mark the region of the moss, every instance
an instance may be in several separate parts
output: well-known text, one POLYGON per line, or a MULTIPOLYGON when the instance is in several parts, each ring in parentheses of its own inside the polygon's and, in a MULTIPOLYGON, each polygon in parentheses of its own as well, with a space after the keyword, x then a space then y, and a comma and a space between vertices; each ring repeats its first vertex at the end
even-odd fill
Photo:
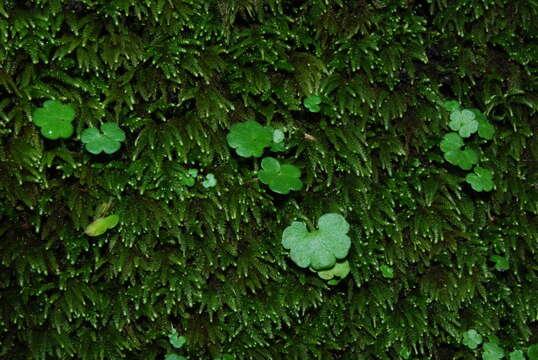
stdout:
POLYGON ((496 334, 506 349, 537 337, 538 306, 535 255, 538 248, 538 138, 536 132, 538 48, 536 44, 538 6, 531 0, 392 1, 166 0, 73 1, 61 0, 5 1, 0 1, 0 353, 0 357, 12 359, 162 359, 169 349, 166 336, 172 325, 189 340, 181 352, 198 360, 228 353, 240 359, 395 359, 403 347, 410 349, 413 358, 444 358, 460 352, 473 356, 461 342, 463 332, 473 328, 485 335, 496 334), (295 267, 280 244, 283 229, 292 222, 317 218, 326 213, 340 213, 350 223, 350 275, 332 288, 314 273, 295 267), (438 103, 442 100, 456 100, 466 108, 480 109, 497 129, 493 140, 481 145, 481 165, 495 173, 495 190, 477 194, 464 180, 465 173, 443 160, 439 145, 448 128, 449 116, 438 103), (302 190, 283 195, 270 192, 256 177, 257 163, 238 157, 225 141, 231 125, 249 120, 286 130, 286 149, 277 154, 301 169, 302 190), (71 139, 43 139, 30 116, 49 99, 69 103, 77 110, 71 139), (107 122, 117 123, 127 134, 120 150, 112 155, 94 155, 84 150, 79 134, 107 122), (83 232, 104 205, 109 206, 103 216, 117 213, 121 222, 101 236, 89 238, 83 232), (186 186, 180 178, 191 167, 219 178, 216 187, 186 186), (312 114, 302 103, 311 94, 321 97, 320 111, 312 114), (495 254, 509 259, 510 268, 500 273, 488 259, 495 254), (395 278, 384 278, 380 267, 391 266, 395 278))

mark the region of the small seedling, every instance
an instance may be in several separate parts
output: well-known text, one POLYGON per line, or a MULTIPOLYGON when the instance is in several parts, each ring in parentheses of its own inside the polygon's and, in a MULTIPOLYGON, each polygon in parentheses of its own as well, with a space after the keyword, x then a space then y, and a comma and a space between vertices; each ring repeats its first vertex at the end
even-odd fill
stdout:
POLYGON ((180 182, 184 185, 191 187, 195 184, 195 180, 198 174, 198 170, 196 169, 189 169, 186 173, 182 173, 180 176, 180 182))
POLYGON ((88 236, 98 236, 103 234, 109 229, 114 228, 118 224, 119 220, 119 216, 116 214, 112 214, 112 215, 105 217, 97 219, 90 224, 86 227, 85 232, 88 236))
POLYGON ((170 344, 174 347, 174 348, 179 349, 186 343, 186 338, 183 336, 179 336, 176 329, 172 327, 172 329, 169 335, 168 334, 170 344))
POLYGON ((292 190, 300 190, 303 184, 300 179, 301 173, 299 169, 293 165, 287 164, 281 165, 277 159, 271 157, 267 157, 262 160, 261 164, 262 170, 259 170, 258 177, 261 182, 269 186, 270 189, 275 192, 281 194, 288 194, 292 190))
MULTIPOLYGON (((170 334, 168 334, 169 341, 172 346, 176 349, 180 349, 187 341, 187 339, 183 336, 179 336, 176 329, 172 327, 170 334)), ((187 358, 181 355, 174 353, 170 353, 166 355, 165 360, 187 360, 187 358)))
POLYGON ((89 128, 84 130, 81 135, 81 140, 85 145, 88 151, 93 154, 99 154, 104 151, 107 154, 111 154, 120 149, 121 142, 125 140, 125 132, 115 123, 108 122, 103 124, 101 127, 101 132, 96 128, 89 128))
POLYGON ((282 237, 282 244, 286 249, 290 250, 290 255, 292 259, 298 266, 303 268, 310 267, 315 270, 325 270, 329 269, 335 265, 337 259, 342 259, 346 257, 351 245, 350 237, 346 235, 349 230, 349 225, 342 215, 330 213, 320 217, 318 221, 318 231, 308 232, 305 224, 301 222, 294 222, 284 230, 282 237))
POLYGON ((41 128, 41 134, 46 138, 54 140, 61 138, 68 138, 72 135, 74 130, 71 123, 75 117, 76 113, 74 109, 69 105, 67 105, 55 100, 49 100, 44 102, 43 106, 35 110, 33 114, 33 120, 34 124, 41 128))
POLYGON ((267 126, 263 126, 257 122, 249 119, 248 121, 236 124, 232 126, 229 133, 226 138, 230 147, 235 148, 238 155, 244 157, 261 157, 265 147, 270 147, 273 142, 273 128, 267 126))

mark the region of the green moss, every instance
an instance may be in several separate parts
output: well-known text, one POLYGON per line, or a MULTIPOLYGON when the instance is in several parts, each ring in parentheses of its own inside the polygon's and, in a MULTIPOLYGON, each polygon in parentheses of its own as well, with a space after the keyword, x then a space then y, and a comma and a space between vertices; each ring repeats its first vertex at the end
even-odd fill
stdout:
POLYGON ((538 49, 536 45, 538 4, 529 0, 376 1, 96 0, 0 0, 0 295, 0 359, 163 359, 169 348, 166 335, 171 326, 188 339, 180 352, 190 359, 209 359, 229 353, 239 359, 393 359, 407 348, 411 359, 473 357, 472 350, 461 344, 461 334, 471 328, 485 334, 497 334, 506 353, 537 338, 538 305, 535 261, 538 248, 538 143, 536 119, 538 84, 538 49), (333 287, 314 273, 297 267, 279 243, 284 228, 293 222, 317 218, 326 213, 340 213, 350 225, 349 275, 333 287), (274 131, 263 135, 263 151, 278 150, 278 158, 301 169, 302 190, 283 195, 274 193, 256 178, 261 160, 238 156, 225 139, 233 126, 250 120, 273 129, 285 129, 285 146, 274 142, 274 131), (493 128, 478 118, 478 131, 464 141, 479 153, 480 166, 494 174, 494 188, 479 193, 464 181, 467 172, 444 161, 439 145, 449 129, 450 115, 441 104, 445 99, 456 100, 462 109, 479 109, 493 128), (76 108, 72 136, 49 140, 31 118, 35 110, 51 99, 76 108), (102 123, 116 123, 125 133, 125 140, 114 154, 90 154, 79 139, 85 128, 99 128, 102 123), (117 226, 94 238, 83 234, 103 202, 120 219, 117 226), (497 253, 509 260, 509 269, 497 272, 489 259, 497 253), (203 188, 203 176, 212 173, 219 182, 214 188, 203 188), (185 180, 188 169, 201 169, 197 184, 185 180), (323 101, 316 106, 305 107, 303 101, 314 94, 323 101), (385 265, 394 270, 393 280, 382 276, 385 265))

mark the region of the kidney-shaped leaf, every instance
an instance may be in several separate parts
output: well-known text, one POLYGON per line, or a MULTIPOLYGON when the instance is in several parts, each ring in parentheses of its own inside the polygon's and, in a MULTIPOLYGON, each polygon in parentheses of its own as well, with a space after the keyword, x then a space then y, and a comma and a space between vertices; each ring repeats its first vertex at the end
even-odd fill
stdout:
POLYGON ((226 138, 229 146, 235 149, 238 155, 244 157, 260 157, 262 154, 265 147, 270 147, 273 142, 273 137, 274 129, 268 126, 264 126, 253 120, 249 120, 242 123, 234 124, 231 128, 226 138))
POLYGON ((44 102, 43 106, 35 110, 33 114, 33 121, 37 126, 41 128, 41 134, 45 137, 54 140, 60 138, 69 138, 73 133, 73 127, 71 123, 76 115, 75 110, 69 105, 67 105, 55 100, 49 100, 44 102))
POLYGON ((81 135, 81 141, 85 144, 88 151, 93 154, 97 154, 104 152, 107 154, 111 154, 117 151, 121 146, 120 142, 125 140, 125 132, 115 123, 108 122, 110 123, 104 123, 101 127, 101 132, 96 128, 89 128, 84 130, 81 135))
POLYGON ((107 217, 100 218, 94 221, 89 225, 85 228, 85 233, 90 236, 98 236, 104 233, 109 229, 113 228, 117 225, 119 221, 119 217, 116 213, 107 217))
POLYGON ((476 349, 478 345, 482 343, 483 339, 481 335, 475 330, 471 329, 463 333, 463 344, 472 349, 476 349))
POLYGON ((487 169, 481 167, 477 167, 474 169, 474 173, 470 173, 466 175, 465 181, 469 183, 474 190, 479 192, 484 191, 492 191, 494 184, 492 180, 493 175, 491 171, 487 169))
POLYGON ((316 270, 325 270, 334 266, 337 259, 342 259, 347 256, 351 243, 349 236, 346 235, 349 230, 349 224, 341 215, 330 213, 320 217, 318 221, 318 230, 313 232, 308 232, 305 224, 301 222, 294 222, 284 230, 282 238, 282 244, 285 248, 290 250, 290 255, 293 261, 300 267, 305 268, 309 266, 316 270))
POLYGON ((282 165, 280 163, 277 159, 271 157, 267 157, 262 160, 261 164, 262 170, 259 170, 258 177, 261 182, 269 186, 270 189, 275 192, 281 194, 288 194, 292 190, 300 190, 303 184, 300 179, 301 173, 299 169, 293 165, 286 164, 282 165))

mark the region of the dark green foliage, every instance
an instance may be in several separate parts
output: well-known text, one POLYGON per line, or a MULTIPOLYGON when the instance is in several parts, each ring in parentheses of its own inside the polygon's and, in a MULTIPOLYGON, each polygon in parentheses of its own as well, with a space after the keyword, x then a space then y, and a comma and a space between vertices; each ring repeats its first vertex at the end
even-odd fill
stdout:
POLYGON ((534 0, 285 0, 80 0, 0 0, 0 357, 4 359, 163 359, 169 347, 167 335, 171 326, 188 339, 180 353, 191 359, 209 359, 229 353, 237 359, 395 359, 407 348, 412 359, 474 358, 473 350, 462 344, 462 333, 473 328, 485 337, 496 333, 506 354, 538 341, 538 135, 538 20, 538 3, 534 0), (350 223, 349 275, 335 286, 294 264, 280 243, 283 229, 294 221, 316 220, 325 213, 339 213, 350 223), (276 195, 258 180, 259 159, 239 157, 225 139, 232 125, 252 120, 285 132, 285 147, 276 155, 301 169, 302 190, 276 195), (446 162, 438 146, 449 129, 449 113, 440 103, 456 99, 463 108, 481 110, 496 130, 480 129, 464 142, 480 153, 480 166, 494 173, 494 190, 476 193, 465 181, 466 172, 446 162), (31 115, 49 99, 74 107, 73 136, 56 140, 43 138, 31 115), (79 140, 82 130, 116 122, 127 136, 117 153, 90 155, 79 140), (83 234, 102 203, 110 204, 105 215, 118 214, 120 223, 97 238, 83 234), (218 179, 214 188, 185 184, 185 174, 193 167, 218 179), (310 112, 302 102, 313 93, 322 99, 319 112, 310 112), (489 257, 499 254, 509 260, 509 269, 497 272, 489 257), (393 268, 393 279, 384 278, 381 266, 393 268))

